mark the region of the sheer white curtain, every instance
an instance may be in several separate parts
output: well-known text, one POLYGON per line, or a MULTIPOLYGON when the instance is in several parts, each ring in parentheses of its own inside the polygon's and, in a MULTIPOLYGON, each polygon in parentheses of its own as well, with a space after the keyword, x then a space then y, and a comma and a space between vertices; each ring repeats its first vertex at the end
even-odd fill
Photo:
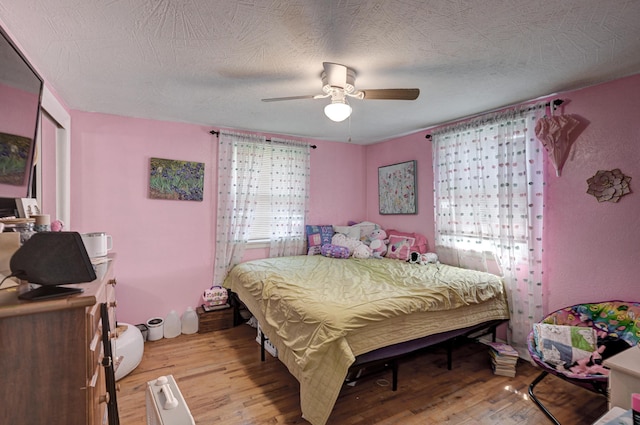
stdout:
POLYGON ((305 245, 305 223, 308 210, 310 166, 310 146, 305 143, 282 139, 272 138, 271 195, 271 220, 270 257, 286 256, 303 254, 305 245))
POLYGON ((218 182, 215 263, 214 264, 214 285, 221 285, 229 270, 241 261, 244 252, 249 239, 249 226, 253 218, 258 190, 258 184, 260 168, 267 146, 265 137, 227 132, 220 132, 218 147, 218 182))
POLYGON ((460 250, 491 251, 498 257, 503 272, 511 315, 508 336, 509 341, 523 356, 527 356, 526 339, 534 323, 542 319, 542 282, 543 176, 543 150, 534 133, 536 120, 544 115, 544 105, 536 105, 530 108, 511 110, 479 118, 461 125, 444 128, 434 133, 433 147, 435 186, 436 245, 460 250))

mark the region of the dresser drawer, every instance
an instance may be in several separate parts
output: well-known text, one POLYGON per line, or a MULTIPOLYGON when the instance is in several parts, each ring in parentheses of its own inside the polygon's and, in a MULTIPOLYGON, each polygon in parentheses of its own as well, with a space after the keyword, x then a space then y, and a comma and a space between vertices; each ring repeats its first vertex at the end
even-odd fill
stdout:
POLYGON ((87 401, 89 408, 87 414, 87 425, 98 425, 107 424, 107 403, 109 399, 106 386, 105 368, 102 363, 105 355, 103 340, 101 305, 106 302, 108 309, 108 317, 110 333, 115 331, 115 309, 116 305, 115 282, 111 264, 101 276, 101 284, 97 287, 93 288, 96 301, 94 305, 87 309, 86 329, 88 346, 87 355, 87 401))

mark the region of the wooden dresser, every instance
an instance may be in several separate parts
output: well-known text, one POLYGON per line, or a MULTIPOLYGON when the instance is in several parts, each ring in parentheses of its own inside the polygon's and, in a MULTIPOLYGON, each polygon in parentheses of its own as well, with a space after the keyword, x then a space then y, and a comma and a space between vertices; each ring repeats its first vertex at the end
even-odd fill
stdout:
POLYGON ((109 307, 109 325, 115 329, 115 279, 113 275, 113 260, 96 266, 97 279, 93 282, 68 286, 83 288, 84 292, 70 297, 38 301, 19 301, 17 296, 27 285, 0 291, 0 424, 94 425, 107 424, 107 394, 104 369, 101 363, 103 355, 100 304, 105 302, 109 307))

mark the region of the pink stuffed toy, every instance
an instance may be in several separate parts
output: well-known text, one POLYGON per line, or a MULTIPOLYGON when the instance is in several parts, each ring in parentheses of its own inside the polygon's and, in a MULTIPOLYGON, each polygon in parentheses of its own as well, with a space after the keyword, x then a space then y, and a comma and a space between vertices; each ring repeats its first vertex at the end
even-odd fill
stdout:
POLYGON ((585 358, 577 361, 574 365, 569 368, 571 372, 580 375, 591 375, 595 374, 608 375, 610 370, 600 364, 602 359, 602 354, 606 348, 603 344, 597 348, 597 349, 591 356, 590 358, 585 358))
POLYGON ((376 229, 367 236, 369 247, 372 251, 372 258, 380 258, 384 257, 387 251, 387 244, 389 243, 386 232, 382 229, 376 229))

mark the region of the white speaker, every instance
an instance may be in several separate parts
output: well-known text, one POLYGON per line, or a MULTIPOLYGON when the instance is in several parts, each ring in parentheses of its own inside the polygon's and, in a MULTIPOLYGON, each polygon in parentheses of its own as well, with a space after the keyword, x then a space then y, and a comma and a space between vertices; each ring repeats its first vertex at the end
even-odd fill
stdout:
POLYGON ((166 375, 147 382, 146 401, 146 407, 147 425, 195 425, 194 420, 186 403, 172 375, 166 375))

